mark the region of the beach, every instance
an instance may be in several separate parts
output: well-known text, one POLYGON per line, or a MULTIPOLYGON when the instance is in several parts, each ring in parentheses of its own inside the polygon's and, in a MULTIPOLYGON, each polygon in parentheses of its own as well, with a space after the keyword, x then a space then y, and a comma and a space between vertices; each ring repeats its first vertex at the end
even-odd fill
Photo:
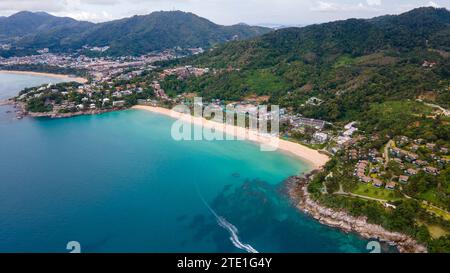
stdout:
POLYGON ((68 79, 68 80, 84 84, 84 83, 88 82, 88 80, 84 78, 80 77, 73 77, 69 75, 60 74, 56 74, 40 72, 24 71, 4 70, 0 70, 0 73, 13 74, 25 75, 40 76, 56 78, 64 79, 68 79))
POLYGON ((169 109, 158 107, 137 105, 132 108, 135 109, 144 110, 163 115, 169 116, 176 119, 196 125, 198 125, 218 131, 223 132, 240 140, 246 140, 258 143, 265 146, 268 150, 273 151, 278 150, 282 152, 288 153, 306 162, 314 169, 321 169, 329 160, 328 156, 319 152, 318 151, 296 143, 280 139, 280 138, 272 136, 262 136, 255 131, 240 127, 221 123, 215 121, 207 120, 202 117, 197 117, 187 114, 183 114, 169 109))

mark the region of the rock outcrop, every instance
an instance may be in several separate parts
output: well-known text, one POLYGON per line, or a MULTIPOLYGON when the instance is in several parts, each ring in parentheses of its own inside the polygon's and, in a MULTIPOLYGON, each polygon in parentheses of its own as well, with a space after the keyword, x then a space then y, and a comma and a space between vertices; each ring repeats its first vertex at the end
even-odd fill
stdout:
POLYGON ((345 232, 355 232, 364 238, 369 239, 377 239, 380 241, 395 245, 401 253, 427 253, 427 248, 419 243, 409 236, 401 233, 389 231, 378 225, 368 223, 366 217, 354 217, 343 211, 337 211, 323 206, 312 199, 307 189, 309 179, 309 175, 305 177, 292 177, 287 180, 287 184, 290 197, 294 201, 297 208, 313 217, 323 224, 329 226, 341 229, 345 232))

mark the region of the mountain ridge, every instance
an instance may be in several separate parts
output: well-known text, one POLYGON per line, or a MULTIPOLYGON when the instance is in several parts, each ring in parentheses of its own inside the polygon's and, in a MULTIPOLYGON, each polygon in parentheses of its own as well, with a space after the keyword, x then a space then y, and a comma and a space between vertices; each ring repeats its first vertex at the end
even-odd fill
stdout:
POLYGON ((202 98, 211 99, 240 100, 249 96, 270 96, 269 103, 291 108, 309 117, 332 121, 356 118, 373 104, 390 100, 407 99, 417 99, 423 96, 431 97, 436 102, 444 107, 449 107, 450 68, 450 12, 446 10, 423 8, 393 17, 388 17, 373 19, 351 19, 297 28, 280 29, 246 41, 230 42, 201 55, 161 64, 165 66, 186 64, 217 69, 222 73, 189 80, 183 88, 191 93, 198 89, 202 98), (317 97, 325 102, 319 107, 307 105, 305 101, 312 97, 317 97))
POLYGON ((110 46, 109 55, 134 55, 145 54, 152 51, 162 50, 179 46, 183 48, 192 47, 209 47, 235 39, 246 39, 267 33, 272 29, 239 24, 230 26, 222 26, 194 14, 180 11, 159 11, 144 15, 140 15, 96 24, 88 22, 77 21, 70 18, 58 17, 45 13, 20 12, 0 20, 0 36, 4 41, 7 37, 14 46, 34 51, 40 48, 49 48, 53 52, 73 52, 85 45, 94 46, 110 46), (8 27, 8 23, 15 26, 15 28, 8 27), (6 30, 7 28, 16 30, 15 32, 6 30), (32 33, 26 31, 28 28, 32 33))

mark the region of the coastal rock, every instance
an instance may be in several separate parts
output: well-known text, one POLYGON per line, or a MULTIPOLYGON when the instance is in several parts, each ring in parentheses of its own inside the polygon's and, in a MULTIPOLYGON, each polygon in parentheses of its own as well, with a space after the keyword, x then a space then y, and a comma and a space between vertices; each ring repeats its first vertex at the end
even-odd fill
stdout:
POLYGON ((407 235, 396 232, 389 231, 378 225, 368 223, 366 217, 354 217, 343 211, 337 211, 323 206, 311 199, 309 192, 307 191, 307 187, 309 179, 313 174, 310 174, 303 178, 301 177, 291 177, 286 181, 290 197, 297 207, 297 208, 311 216, 317 220, 322 224, 341 229, 345 232, 355 232, 364 238, 369 239, 377 239, 395 246, 396 246, 400 253, 426 253, 428 249, 407 235))

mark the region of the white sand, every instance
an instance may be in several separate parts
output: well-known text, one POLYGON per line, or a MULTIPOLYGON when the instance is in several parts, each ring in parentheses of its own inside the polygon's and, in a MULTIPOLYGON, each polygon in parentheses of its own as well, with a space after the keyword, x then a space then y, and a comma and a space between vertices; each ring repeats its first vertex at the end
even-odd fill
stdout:
POLYGON ((59 74, 45 73, 41 72, 23 71, 22 71, 1 70, 0 69, 0 73, 13 74, 31 75, 38 76, 52 77, 53 78, 65 79, 76 82, 84 84, 84 83, 88 82, 88 80, 84 78, 80 77, 72 77, 68 75, 59 74))
POLYGON ((160 114, 172 117, 182 121, 212 129, 220 132, 224 132, 229 135, 233 136, 238 139, 243 139, 256 142, 272 149, 269 150, 278 150, 289 153, 309 163, 313 169, 321 169, 329 160, 329 156, 322 154, 315 150, 299 144, 281 139, 277 137, 269 136, 261 136, 256 132, 251 130, 236 126, 223 124, 215 121, 207 120, 201 117, 196 117, 186 114, 179 113, 165 108, 146 106, 134 106, 133 109, 137 109, 149 111, 160 114))

